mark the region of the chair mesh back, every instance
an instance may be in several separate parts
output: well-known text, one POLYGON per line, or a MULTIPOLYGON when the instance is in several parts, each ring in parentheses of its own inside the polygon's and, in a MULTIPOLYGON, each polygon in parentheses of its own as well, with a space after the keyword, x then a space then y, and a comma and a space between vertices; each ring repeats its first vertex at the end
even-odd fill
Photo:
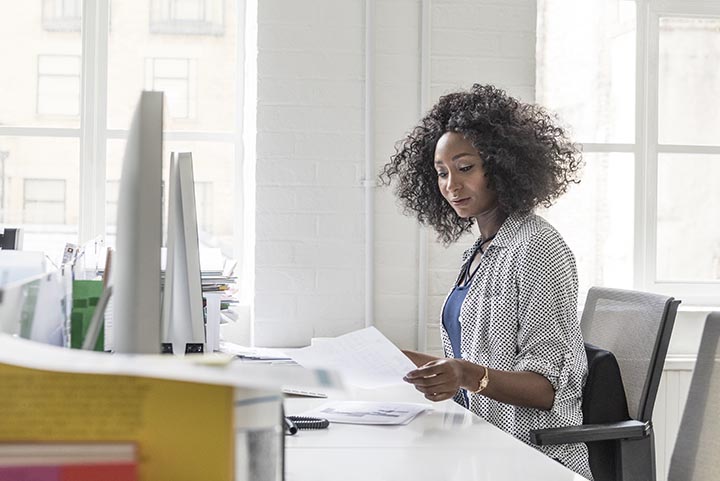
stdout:
POLYGON ((683 416, 671 461, 668 478, 669 481, 703 481, 720 479, 720 466, 717 459, 720 448, 720 342, 720 311, 709 314, 706 322, 683 416))
MULTIPOLYGON (((627 397, 628 409, 631 418, 637 419, 645 413, 649 419, 651 411, 647 413, 642 405, 646 400, 648 386, 647 381, 656 364, 654 358, 658 337, 664 326, 666 307, 672 299, 666 296, 648 293, 606 288, 594 287, 589 291, 581 321, 581 328, 585 341, 611 351, 618 361, 627 397)), ((664 364, 664 352, 659 362, 664 364)))

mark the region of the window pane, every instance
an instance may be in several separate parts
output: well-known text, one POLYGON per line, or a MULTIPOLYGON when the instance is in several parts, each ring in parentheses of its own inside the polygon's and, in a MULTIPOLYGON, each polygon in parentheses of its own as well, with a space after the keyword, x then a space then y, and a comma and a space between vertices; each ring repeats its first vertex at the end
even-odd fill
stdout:
POLYGON ((634 142, 635 62, 635 40, 636 34, 635 1, 611 0, 599 2, 579 2, 575 0, 539 0, 538 6, 537 49, 537 75, 536 96, 538 103, 558 113, 562 119, 571 126, 574 139, 580 142, 598 142, 629 143, 634 142))
POLYGON ((229 23, 222 33, 199 37, 197 33, 190 33, 179 30, 172 35, 153 33, 149 17, 151 12, 168 15, 175 2, 167 1, 149 2, 145 0, 130 0, 112 3, 113 25, 109 36, 108 71, 108 128, 113 129, 127 129, 141 90, 145 88, 163 89, 167 92, 165 130, 204 131, 233 131, 235 127, 236 85, 237 65, 236 58, 236 2, 206 1, 221 6, 222 18, 229 23))
POLYGON ((0 136, 0 224, 12 227, 19 226, 25 230, 23 249, 43 251, 55 262, 61 259, 65 242, 78 243, 79 189, 79 141, 73 138, 19 137, 0 136))
POLYGON ((0 2, 0 43, 2 50, 2 74, 0 80, 0 125, 10 126, 79 128, 80 89, 81 38, 79 29, 48 29, 42 23, 49 18, 59 20, 56 26, 68 21, 79 26, 79 1, 42 1, 20 2, 6 1, 0 2))
POLYGON ((658 134, 660 143, 688 145, 720 145, 720 79, 720 19, 688 18, 666 18, 660 18, 659 47, 659 105, 658 134))
POLYGON ((38 202, 26 201, 24 212, 24 222, 27 224, 64 224, 65 220, 65 202, 38 202))
POLYGON ((152 90, 161 91, 165 92, 165 106, 168 116, 173 119, 189 118, 194 116, 190 114, 189 108, 190 104, 189 101, 190 93, 187 79, 180 80, 170 79, 156 78, 152 90))
POLYGON ((66 195, 66 188, 65 181, 61 179, 25 179, 24 184, 24 196, 27 201, 64 202, 66 195))
POLYGON ((720 225, 718 221, 720 209, 720 155, 670 154, 660 154, 659 158, 658 171, 657 279, 659 281, 720 281, 720 225))
POLYGON ((189 72, 187 59, 155 59, 154 64, 154 74, 156 78, 170 78, 187 79, 189 72))
POLYGON ((191 20, 203 20, 202 2, 197 0, 174 0, 174 16, 176 19, 191 20))
MULTIPOLYGON (((235 192, 234 144, 215 142, 174 141, 165 141, 163 147, 163 170, 164 188, 163 197, 166 201, 168 195, 167 182, 169 170, 169 159, 171 152, 192 152, 199 234, 201 246, 208 247, 220 247, 225 257, 233 257, 233 224, 236 213, 234 199, 242 197, 242 192, 235 192)), ((107 246, 115 246, 115 232, 117 201, 117 182, 120 177, 125 140, 110 140, 108 144, 108 164, 107 171, 108 183, 106 212, 107 216, 107 246)), ((167 204, 163 210, 164 221, 163 231, 167 226, 167 204)))
POLYGON ((634 155, 621 153, 595 153, 584 155, 586 165, 582 173, 580 184, 571 186, 566 194, 550 209, 538 211, 557 228, 572 250, 576 258, 580 285, 579 303, 583 304, 588 288, 598 285, 630 289, 633 284, 633 229, 634 217, 633 213, 634 155))
POLYGON ((188 34, 201 35, 221 35, 225 32, 223 12, 225 4, 224 0, 151 0, 150 5, 151 11, 150 28, 153 33, 158 33, 178 35, 188 34))
POLYGON ((82 4, 81 0, 42 0, 42 16, 43 28, 52 31, 79 31, 81 26, 81 18, 82 4))

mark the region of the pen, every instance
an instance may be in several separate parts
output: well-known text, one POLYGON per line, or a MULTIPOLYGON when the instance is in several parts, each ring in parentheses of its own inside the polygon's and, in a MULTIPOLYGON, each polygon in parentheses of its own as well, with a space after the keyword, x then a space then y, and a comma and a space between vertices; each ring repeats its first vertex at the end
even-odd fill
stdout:
POLYGON ((286 433, 290 435, 293 435, 297 433, 298 429, 294 422, 290 419, 287 417, 283 417, 284 421, 285 429, 286 433))

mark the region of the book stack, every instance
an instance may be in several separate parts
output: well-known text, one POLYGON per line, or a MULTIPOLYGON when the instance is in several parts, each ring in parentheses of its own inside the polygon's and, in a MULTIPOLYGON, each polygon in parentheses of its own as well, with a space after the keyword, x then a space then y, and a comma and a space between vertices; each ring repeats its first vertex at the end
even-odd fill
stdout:
POLYGON ((43 443, 39 442, 6 443, 0 443, 0 481, 88 481, 93 480, 138 481, 138 466, 136 445, 132 443, 98 443, 64 442, 43 443))
POLYGON ((219 351, 220 325, 229 322, 235 322, 237 317, 232 307, 238 303, 235 286, 237 279, 233 272, 235 268, 236 262, 225 262, 222 270, 201 270, 201 280, 205 321, 206 342, 208 352, 219 351))

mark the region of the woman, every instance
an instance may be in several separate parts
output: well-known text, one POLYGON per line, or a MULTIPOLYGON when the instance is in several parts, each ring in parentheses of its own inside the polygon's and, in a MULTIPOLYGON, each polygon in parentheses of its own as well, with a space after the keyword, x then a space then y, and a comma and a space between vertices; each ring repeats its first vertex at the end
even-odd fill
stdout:
MULTIPOLYGON (((529 430, 582 424, 581 395, 588 368, 577 316, 577 277, 574 256, 554 227, 532 212, 537 205, 549 206, 574 180, 580 165, 579 152, 541 108, 521 103, 492 86, 474 85, 470 91, 444 95, 401 144, 380 176, 385 185, 397 180, 396 192, 408 212, 414 213, 420 222, 433 226, 445 244, 452 243, 476 224, 480 236, 465 253, 458 280, 446 299, 442 312, 444 359, 408 350, 406 354, 419 367, 404 378, 433 402, 452 398, 495 425, 529 443, 529 430)), ((547 454, 591 480, 586 445, 580 444, 540 447, 547 454)))

